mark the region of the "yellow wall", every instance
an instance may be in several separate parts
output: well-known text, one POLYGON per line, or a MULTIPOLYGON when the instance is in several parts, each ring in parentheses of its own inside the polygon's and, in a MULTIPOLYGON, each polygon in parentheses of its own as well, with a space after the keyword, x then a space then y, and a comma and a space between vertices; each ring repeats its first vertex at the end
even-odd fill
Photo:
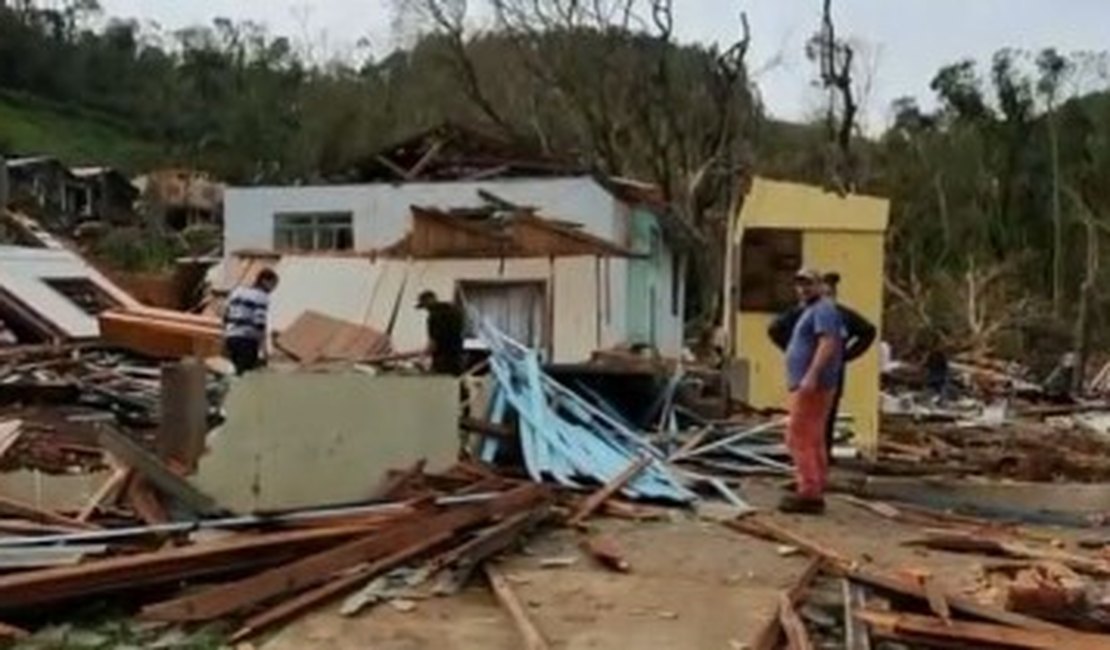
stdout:
POLYGON ((862 195, 851 195, 844 197, 816 186, 755 178, 745 198, 741 218, 745 228, 777 228, 801 230, 828 230, 862 232, 884 232, 888 222, 889 202, 884 199, 862 195))
MULTIPOLYGON (((856 444, 866 453, 873 453, 878 445, 879 409, 879 341, 882 337, 882 315, 884 248, 884 232, 887 221, 888 203, 882 199, 854 196, 843 198, 814 187, 756 179, 745 201, 738 237, 742 237, 742 231, 754 228, 777 228, 803 231, 803 265, 824 271, 835 270, 841 274, 840 301, 859 312, 879 328, 879 337, 866 355, 849 366, 841 412, 853 415, 855 422, 856 444)), ((749 363, 749 401, 756 407, 786 407, 786 390, 782 354, 767 338, 766 330, 774 314, 739 312, 736 316, 736 355, 749 363)))

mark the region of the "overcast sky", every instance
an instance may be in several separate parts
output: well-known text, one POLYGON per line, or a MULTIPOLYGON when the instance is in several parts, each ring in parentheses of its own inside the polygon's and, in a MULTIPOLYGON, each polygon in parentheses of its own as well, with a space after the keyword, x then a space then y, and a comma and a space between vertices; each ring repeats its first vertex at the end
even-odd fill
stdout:
MULTIPOLYGON (((865 113, 869 131, 884 126, 891 100, 908 94, 929 103, 929 81, 940 66, 969 56, 987 62, 993 52, 1006 46, 1034 50, 1053 45, 1065 52, 1110 48, 1110 0, 836 0, 834 13, 840 34, 861 41, 864 62, 872 80, 865 113)), ((742 8, 748 13, 754 37, 749 62, 771 114, 797 120, 811 115, 822 101, 810 82, 814 68, 804 57, 804 41, 818 28, 821 0, 676 0, 676 27, 684 41, 727 42, 737 33, 737 12, 742 8)), ((274 32, 325 45, 331 53, 349 52, 355 42, 366 36, 380 53, 397 42, 391 31, 391 0, 100 0, 109 15, 156 21, 168 30, 206 22, 217 16, 258 21, 274 32)))

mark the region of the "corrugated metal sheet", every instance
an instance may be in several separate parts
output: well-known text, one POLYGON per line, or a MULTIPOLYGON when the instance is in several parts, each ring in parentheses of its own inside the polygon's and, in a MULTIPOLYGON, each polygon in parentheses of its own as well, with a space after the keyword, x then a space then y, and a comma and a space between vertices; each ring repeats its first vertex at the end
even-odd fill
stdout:
POLYGON ((583 487, 586 480, 604 484, 617 477, 641 456, 647 455, 653 461, 623 488, 622 492, 629 497, 688 502, 696 498, 672 473, 664 462, 664 455, 640 434, 588 402, 543 372, 536 351, 519 344, 479 319, 473 311, 471 318, 479 321, 481 336, 491 350, 490 366, 497 383, 497 395, 494 400, 491 417, 496 423, 509 408, 517 413, 521 445, 526 467, 533 480, 556 482, 567 487, 583 487))

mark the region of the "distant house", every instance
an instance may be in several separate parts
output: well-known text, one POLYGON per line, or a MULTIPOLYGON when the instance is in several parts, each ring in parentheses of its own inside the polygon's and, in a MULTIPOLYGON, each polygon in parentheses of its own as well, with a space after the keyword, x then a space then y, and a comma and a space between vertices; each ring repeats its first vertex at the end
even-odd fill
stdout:
POLYGON ((423 314, 413 310, 417 294, 428 288, 444 299, 462 299, 520 341, 546 352, 549 359, 560 362, 586 361, 595 350, 630 345, 649 346, 668 356, 679 355, 682 349, 686 256, 692 240, 680 221, 659 202, 649 186, 506 156, 505 152, 479 148, 467 154, 449 146, 407 141, 404 158, 396 149, 378 155, 370 183, 319 186, 228 188, 225 207, 223 289, 249 280, 261 266, 276 267, 283 279, 273 300, 273 326, 280 331, 307 309, 389 331, 396 349, 418 349, 424 342, 423 314), (408 178, 382 181, 383 172, 408 178))
POLYGON ((84 191, 76 194, 73 209, 82 220, 93 220, 114 223, 125 223, 133 217, 135 204, 140 192, 124 174, 110 167, 77 167, 70 170, 73 176, 80 181, 84 191))
POLYGON ((147 217, 156 221, 157 225, 176 231, 199 225, 218 225, 223 217, 224 185, 203 171, 188 169, 171 168, 154 171, 135 179, 147 217))
POLYGON ((134 202, 138 194, 137 190, 122 173, 107 167, 85 167, 71 169, 57 159, 47 155, 6 159, 2 170, 6 175, 6 186, 10 203, 35 214, 50 227, 68 229, 84 222, 101 220, 114 221, 125 219, 133 212, 134 202))

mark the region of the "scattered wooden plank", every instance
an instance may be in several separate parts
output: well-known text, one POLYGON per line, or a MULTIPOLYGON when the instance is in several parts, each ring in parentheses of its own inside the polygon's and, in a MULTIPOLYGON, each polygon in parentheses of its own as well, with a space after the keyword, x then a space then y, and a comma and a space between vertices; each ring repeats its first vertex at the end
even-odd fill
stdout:
POLYGON ((1110 636, 1084 633, 1066 629, 1044 630, 1018 629, 999 625, 958 621, 947 622, 934 617, 870 610, 856 611, 856 617, 868 624, 878 633, 896 638, 909 637, 916 641, 930 641, 934 644, 958 643, 980 648, 1000 648, 1038 650, 1110 650, 1110 636))
POLYGON ((549 650, 549 645, 538 628, 528 615, 523 605, 509 582, 499 569, 487 563, 485 567, 485 572, 493 591, 499 602, 511 617, 523 641, 523 650, 549 650))
POLYGON ((106 428, 101 430, 99 438, 101 446, 151 481, 153 485, 178 501, 184 506, 199 514, 219 514, 222 510, 215 501, 195 488, 187 481, 169 469, 155 456, 121 434, 106 428))
POLYGON ((157 494, 143 476, 133 476, 126 489, 126 499, 131 508, 146 525, 151 526, 167 523, 170 518, 164 506, 159 499, 157 494))
MULTIPOLYGON (((763 539, 798 547, 815 557, 823 558, 829 566, 841 575, 876 588, 927 601, 927 595, 920 585, 893 577, 872 568, 866 568, 851 560, 779 525, 771 524, 765 519, 752 515, 739 520, 723 522, 731 529, 763 539)), ((964 597, 948 594, 946 598, 951 609, 974 617, 1020 628, 1038 630, 1051 630, 1066 629, 1048 622, 981 604, 964 597)))
POLYGON ((420 459, 407 470, 388 473, 381 486, 374 492, 380 500, 390 501, 399 500, 416 481, 423 477, 425 468, 427 463, 426 459, 420 459))
POLYGON ((470 417, 460 417, 459 422, 460 429, 469 433, 473 433, 507 439, 515 439, 517 434, 513 428, 507 425, 491 422, 470 417))
POLYGON ((932 612, 946 623, 951 623, 952 619, 950 608, 945 594, 932 575, 925 574, 920 576, 919 580, 926 596, 927 601, 932 612))
POLYGON ((867 597, 865 588, 847 579, 842 579, 841 583, 845 610, 845 650, 871 650, 871 641, 867 626, 855 616, 855 612, 867 608, 867 597))
POLYGON ((85 505, 75 519, 81 522, 87 522, 103 504, 113 499, 126 486, 133 475, 133 470, 128 467, 117 467, 85 505))
POLYGON ((585 538, 580 543, 581 548, 595 559, 601 565, 611 570, 621 573, 630 573, 632 569, 630 564, 625 558, 622 550, 617 542, 613 537, 606 535, 594 535, 585 538))
POLYGON ((97 526, 49 511, 40 509, 25 503, 10 498, 0 497, 0 513, 26 519, 33 522, 65 528, 72 530, 98 530, 97 526))
POLYGON ((249 618, 244 623, 230 638, 230 643, 237 644, 259 633, 288 621, 300 614, 354 589, 373 577, 398 566, 450 540, 452 534, 448 532, 429 536, 411 546, 372 563, 361 566, 352 571, 249 618))
POLYGON ((795 604, 787 593, 780 594, 778 617, 779 622, 785 634, 789 650, 814 650, 813 645, 806 628, 795 608, 795 604))
POLYGON ((546 492, 526 486, 486 503, 463 506, 432 516, 412 520, 286 565, 227 584, 146 607, 142 611, 142 617, 148 620, 173 622, 206 621, 262 604, 271 599, 314 587, 341 571, 366 562, 371 562, 413 545, 423 539, 474 526, 493 516, 533 506, 546 496, 546 492))
POLYGON ((358 528, 336 528, 330 529, 285 532, 233 537, 229 539, 129 556, 112 557, 72 567, 64 567, 0 576, 0 610, 26 609, 33 606, 57 602, 81 596, 88 596, 120 590, 168 583, 189 578, 223 574, 247 567, 265 566, 282 562, 319 546, 341 541, 361 533, 358 528))
POLYGON ((823 558, 832 563, 849 564, 850 560, 838 552, 794 532, 774 522, 767 518, 756 514, 737 519, 723 522, 725 526, 737 531, 760 538, 800 548, 812 556, 823 558))
POLYGON ((989 554, 1018 559, 1037 560, 1058 562, 1076 571, 1099 577, 1110 576, 1110 562, 1095 559, 1054 549, 1050 550, 1038 549, 1025 544, 986 537, 967 531, 930 530, 925 532, 925 537, 904 542, 908 546, 919 546, 932 549, 952 552, 989 554))
MULTIPOLYGON (((1060 626, 1035 618, 1011 612, 979 603, 971 599, 947 593, 945 597, 950 609, 966 615, 1004 625, 1030 630, 1048 631, 1067 629, 1060 626)), ((927 602, 928 596, 920 585, 896 578, 873 569, 860 567, 851 567, 840 565, 835 568, 850 579, 882 590, 920 599, 927 602)))
POLYGON ((85 556, 103 554, 108 550, 106 545, 90 545, 73 545, 53 547, 49 546, 31 546, 19 548, 0 549, 0 571, 34 569, 47 567, 70 566, 78 564, 85 556))
MULTIPOLYGON (((751 650, 777 650, 787 638, 781 618, 781 605, 776 607, 774 615, 768 618, 757 634, 751 650)), ((801 602, 814 580, 820 573, 823 567, 823 561, 819 558, 813 558, 800 577, 784 594, 794 608, 801 602)))
POLYGON ((590 515, 607 500, 613 496, 652 463, 652 457, 643 455, 636 459, 633 463, 607 484, 584 500, 568 521, 568 525, 575 527, 581 526, 590 515))
POLYGON ((464 582, 480 564, 516 543, 530 530, 550 516, 550 508, 546 504, 528 511, 512 516, 500 523, 479 532, 473 539, 438 557, 428 565, 429 574, 451 565, 456 565, 457 582, 464 582))
POLYGON ((22 420, 17 419, 0 422, 0 460, 17 443, 21 436, 22 432, 22 420))

